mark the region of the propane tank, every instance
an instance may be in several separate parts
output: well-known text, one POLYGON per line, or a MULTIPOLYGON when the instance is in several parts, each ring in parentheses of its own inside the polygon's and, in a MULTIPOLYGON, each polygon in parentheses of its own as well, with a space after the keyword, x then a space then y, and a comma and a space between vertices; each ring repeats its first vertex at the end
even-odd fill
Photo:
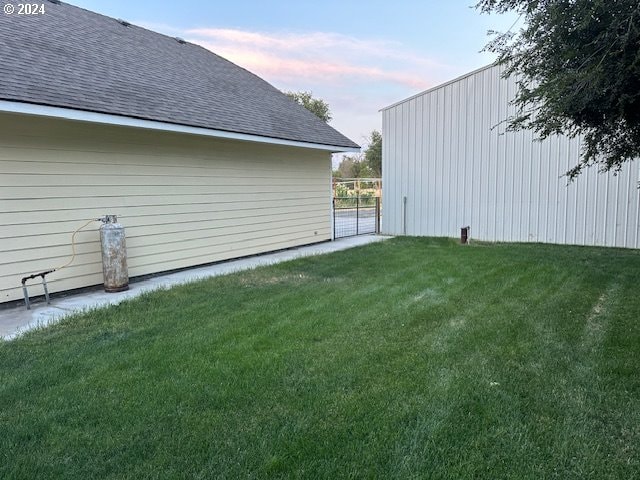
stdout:
POLYGON ((104 282, 104 288, 106 292, 119 292, 129 289, 128 278, 128 272, 126 251, 125 232, 124 227, 118 223, 116 215, 106 215, 100 219, 103 223, 100 228, 100 233, 102 253, 102 259, 104 282))

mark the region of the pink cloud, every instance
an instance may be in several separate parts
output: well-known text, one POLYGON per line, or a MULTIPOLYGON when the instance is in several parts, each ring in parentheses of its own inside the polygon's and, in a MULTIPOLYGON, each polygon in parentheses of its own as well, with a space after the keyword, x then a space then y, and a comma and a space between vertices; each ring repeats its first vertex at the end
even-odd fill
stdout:
POLYGON ((324 81, 334 83, 346 80, 350 81, 359 80, 377 81, 394 83, 418 90, 428 88, 432 83, 421 76, 407 72, 401 72, 368 65, 352 64, 337 60, 325 59, 315 60, 282 55, 262 50, 257 50, 235 46, 221 46, 205 41, 199 41, 201 45, 235 63, 272 81, 280 80, 289 83, 297 79, 316 80, 320 78, 324 81))
POLYGON ((333 117, 331 125, 357 142, 365 143, 363 139, 374 129, 381 130, 381 117, 379 109, 423 90, 459 73, 459 68, 415 52, 399 42, 370 38, 359 38, 332 32, 313 32, 303 33, 281 32, 261 32, 222 28, 179 29, 170 25, 141 22, 133 23, 174 36, 181 37, 200 45, 258 75, 281 90, 309 91, 329 104, 333 117))
POLYGON ((398 42, 369 38, 365 39, 329 32, 292 33, 288 32, 261 32, 222 28, 201 28, 185 30, 166 25, 150 24, 143 22, 133 23, 174 36, 178 36, 200 45, 260 76, 281 90, 311 91, 313 95, 328 102, 333 115, 332 126, 356 141, 361 142, 372 130, 381 128, 381 116, 378 109, 414 94, 458 73, 458 68, 416 53, 398 42))
POLYGON ((382 107, 432 86, 439 80, 450 77, 455 68, 414 52, 398 42, 376 39, 363 39, 331 32, 292 33, 288 32, 261 32, 219 28, 197 28, 177 34, 202 46, 260 76, 281 90, 308 91, 329 103, 333 116, 332 125, 356 141, 360 141, 374 129, 381 129, 381 117, 378 111, 382 107))
POLYGON ((371 40, 363 40, 331 32, 314 32, 301 34, 287 33, 270 34, 232 29, 201 28, 188 30, 187 33, 216 40, 248 45, 252 47, 275 48, 296 51, 308 48, 316 49, 321 48, 342 47, 363 51, 378 51, 385 46, 386 42, 371 40))
POLYGON ((395 84, 417 90, 426 88, 435 82, 429 80, 429 71, 446 67, 434 61, 404 51, 400 44, 375 40, 364 40, 333 33, 318 32, 298 34, 287 33, 271 34, 230 29, 201 28, 185 31, 189 39, 252 71, 272 81, 292 82, 296 79, 305 80, 321 78, 326 82, 363 81, 395 84))

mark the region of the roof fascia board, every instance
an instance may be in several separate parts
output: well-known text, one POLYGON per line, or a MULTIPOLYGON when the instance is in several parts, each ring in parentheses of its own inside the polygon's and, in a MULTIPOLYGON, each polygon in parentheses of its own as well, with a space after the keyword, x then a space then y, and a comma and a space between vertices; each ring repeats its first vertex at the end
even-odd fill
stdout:
POLYGON ((379 110, 379 112, 385 111, 422 96, 445 87, 486 70, 498 65, 495 61, 494 63, 484 66, 464 74, 453 79, 437 85, 421 92, 399 101, 392 104, 379 110))
POLYGON ((29 103, 0 100, 0 112, 15 113, 64 119, 92 123, 112 125, 182 133, 226 139, 268 144, 323 150, 334 153, 341 152, 360 152, 360 149, 334 145, 329 145, 275 138, 199 127, 195 127, 158 121, 139 119, 131 117, 101 113, 29 103))

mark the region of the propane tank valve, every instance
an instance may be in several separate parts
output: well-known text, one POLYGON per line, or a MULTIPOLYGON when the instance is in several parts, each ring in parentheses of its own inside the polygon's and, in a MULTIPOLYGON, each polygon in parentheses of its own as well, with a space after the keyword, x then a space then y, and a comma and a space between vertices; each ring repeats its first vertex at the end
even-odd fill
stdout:
POLYGON ((95 220, 104 223, 102 224, 113 223, 117 223, 117 215, 104 215, 104 216, 96 218, 95 220))

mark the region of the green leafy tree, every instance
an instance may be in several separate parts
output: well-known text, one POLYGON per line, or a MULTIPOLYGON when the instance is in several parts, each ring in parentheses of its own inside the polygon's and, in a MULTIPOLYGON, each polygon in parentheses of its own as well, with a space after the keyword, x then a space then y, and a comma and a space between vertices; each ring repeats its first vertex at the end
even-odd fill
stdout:
POLYGON ((516 12, 524 21, 524 26, 517 32, 496 33, 486 49, 498 54, 499 61, 506 66, 505 76, 516 75, 518 80, 518 91, 514 100, 517 114, 509 120, 508 129, 532 128, 541 139, 557 133, 582 137, 584 144, 581 161, 566 174, 573 180, 587 165, 598 165, 602 171, 619 170, 624 163, 640 155, 640 2, 636 0, 481 0, 475 7, 486 13, 516 12))
POLYGON ((355 159, 353 165, 353 178, 364 178, 371 177, 372 173, 367 162, 360 157, 355 159))
POLYGON ((312 92, 304 92, 285 92, 285 94, 297 103, 304 107, 326 123, 328 123, 332 118, 329 106, 325 101, 313 97, 312 92))
POLYGON ((380 177, 382 172, 382 136, 380 132, 376 130, 373 130, 368 139, 368 146, 364 153, 366 162, 373 176, 380 177))
POLYGON ((336 171, 334 171, 334 176, 338 178, 367 178, 372 176, 372 172, 366 160, 360 155, 356 155, 352 156, 345 156, 340 163, 336 171))

